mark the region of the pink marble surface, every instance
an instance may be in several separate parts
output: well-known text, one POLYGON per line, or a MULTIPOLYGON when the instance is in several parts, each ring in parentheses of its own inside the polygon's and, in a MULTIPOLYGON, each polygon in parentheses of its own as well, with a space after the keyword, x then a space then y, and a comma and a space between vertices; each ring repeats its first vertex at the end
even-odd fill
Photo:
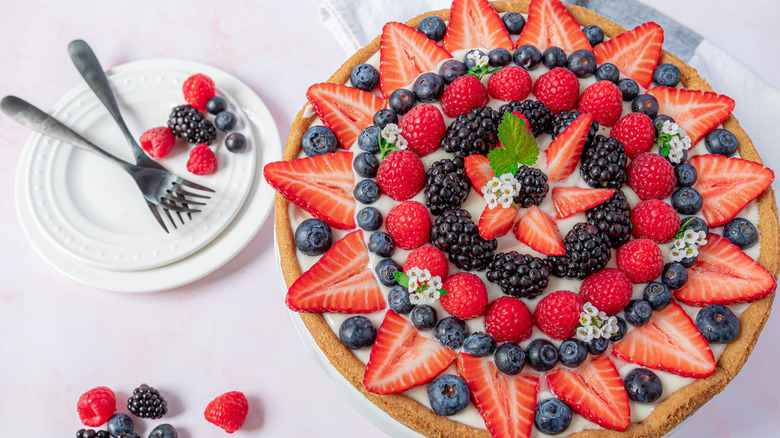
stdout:
MULTIPOLYGON (((211 275, 186 287, 155 294, 123 294, 100 291, 75 282, 55 270, 28 244, 15 213, 13 190, 16 165, 29 132, 0 115, 0 141, 4 155, 0 163, 0 339, 0 374, 5 382, 0 397, 0 429, 6 436, 71 436, 81 426, 74 407, 81 392, 100 384, 112 387, 122 401, 135 386, 145 382, 159 388, 169 401, 170 412, 164 420, 177 427, 182 438, 224 435, 202 418, 203 409, 214 396, 230 390, 242 390, 250 400, 250 412, 245 427, 234 436, 379 436, 383 434, 341 399, 305 350, 282 303, 283 291, 277 286, 271 222, 267 223, 236 258, 211 275)), ((78 0, 54 3, 37 0, 4 4, 0 25, 5 35, 0 42, 4 62, 0 71, 0 95, 16 94, 45 109, 82 80, 67 58, 66 43, 80 37, 91 44, 105 67, 148 58, 181 58, 210 64, 230 72, 251 86, 270 108, 284 140, 287 129, 303 102, 306 87, 329 76, 344 60, 343 52, 318 20, 317 0, 290 2, 243 1, 93 2, 78 0)), ((774 343, 780 335, 780 318, 771 318, 748 364, 731 385, 685 424, 678 435, 686 437, 739 436, 773 436, 777 434, 780 386, 775 370, 779 358, 774 343)), ((780 67, 773 41, 780 41, 777 11, 769 1, 744 1, 751 6, 735 10, 735 2, 654 0, 651 4, 669 12, 678 7, 675 17, 728 51, 774 86, 780 88, 776 73, 780 67)), ((160 421, 141 421, 138 427, 143 437, 160 421)), ((773 147, 759 146, 762 155, 773 147)), ((777 168, 780 160, 769 161, 777 168)))

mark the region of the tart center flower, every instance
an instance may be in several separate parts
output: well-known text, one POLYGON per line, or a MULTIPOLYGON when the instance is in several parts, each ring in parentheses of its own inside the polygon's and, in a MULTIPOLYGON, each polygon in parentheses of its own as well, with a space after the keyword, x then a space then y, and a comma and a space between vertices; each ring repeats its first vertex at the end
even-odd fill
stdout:
POLYGON ((618 332, 619 328, 616 316, 607 316, 604 311, 599 311, 592 303, 586 302, 580 315, 579 321, 580 325, 576 329, 576 337, 584 342, 589 342, 594 339, 601 338, 609 339, 613 334, 618 332))
POLYGON ((669 120, 665 120, 659 128, 658 144, 660 148, 659 154, 664 157, 668 157, 671 162, 677 164, 682 162, 686 151, 691 148, 691 140, 684 130, 679 127, 678 124, 669 120))
POLYGON ((410 302, 415 305, 422 304, 433 304, 440 296, 448 294, 443 288, 442 278, 438 276, 432 276, 428 269, 421 269, 418 267, 414 267, 403 273, 398 271, 394 275, 396 280, 401 286, 406 287, 409 293, 410 302))
POLYGON ((510 208, 513 204, 513 200, 516 195, 520 193, 521 189, 521 185, 514 174, 506 173, 498 177, 494 177, 490 180, 481 188, 481 192, 490 209, 494 209, 500 205, 503 208, 510 208))

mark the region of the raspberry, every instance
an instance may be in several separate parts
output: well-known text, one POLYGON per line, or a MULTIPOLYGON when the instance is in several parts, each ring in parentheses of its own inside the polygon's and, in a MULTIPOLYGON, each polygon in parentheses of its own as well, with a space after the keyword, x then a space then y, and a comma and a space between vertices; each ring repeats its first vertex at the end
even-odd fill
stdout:
POLYGON ((418 248, 428 242, 430 233, 431 224, 427 208, 419 202, 415 201, 405 201, 392 209, 389 213, 386 219, 386 226, 389 234, 394 240, 398 247, 406 250, 418 248))
POLYGON ((449 271, 449 267, 446 255, 440 250, 432 245, 426 245, 412 251, 408 256, 403 266, 403 271, 407 272, 413 267, 417 267, 421 269, 428 269, 431 275, 440 277, 442 280, 446 279, 449 271))
POLYGON ((474 274, 466 272, 460 272, 446 279, 443 284, 443 288, 449 293, 440 297, 441 303, 445 310, 454 316, 464 320, 474 318, 483 314, 488 302, 487 290, 482 280, 474 274))
POLYGON ((380 164, 377 172, 376 181, 382 192, 386 194, 396 201, 405 201, 416 195, 419 191, 423 189, 425 182, 425 169, 423 164, 419 157, 411 151, 405 150, 391 151, 380 164))
POLYGON ((681 221, 677 213, 672 206, 663 201, 657 200, 647 200, 639 203, 630 211, 630 218, 634 227, 633 232, 633 236, 637 238, 647 238, 659 243, 665 243, 671 241, 680 229, 681 221))
POLYGON ((648 283, 656 279, 661 275, 663 268, 663 257, 658 244, 648 239, 631 240, 618 249, 617 262, 618 268, 626 274, 633 283, 648 283))
POLYGON ((155 127, 144 132, 139 139, 140 145, 151 157, 157 158, 161 158, 168 154, 175 143, 176 138, 168 127, 155 127))
POLYGON ((633 291, 631 281, 626 274, 617 269, 611 268, 606 268, 588 277, 582 282, 579 292, 583 302, 589 302, 608 315, 613 315, 622 310, 631 299, 633 291))
POLYGON ((399 125, 403 137, 408 143, 408 149, 421 157, 423 157, 437 150, 441 141, 444 137, 446 132, 446 126, 440 111, 436 106, 429 104, 422 104, 414 107, 400 120, 399 125))
POLYGON ((623 145, 628 158, 633 159, 640 154, 650 151, 655 141, 655 131, 651 118, 642 113, 629 113, 617 122, 610 132, 610 136, 620 141, 623 145))
POLYGON ((183 84, 183 89, 184 97, 186 102, 200 111, 205 111, 208 100, 215 96, 215 91, 216 89, 213 80, 206 75, 198 73, 189 77, 183 84))
POLYGON ((665 199, 671 194, 677 183, 675 172, 671 163, 659 155, 654 153, 644 153, 637 156, 629 165, 627 171, 628 175, 627 184, 635 191, 639 198, 643 200, 654 199, 665 199))
POLYGON ((198 175, 206 175, 211 174, 216 170, 217 166, 216 157, 212 150, 204 143, 201 143, 190 151, 189 158, 187 162, 187 169, 192 173, 198 175))
POLYGON ((109 388, 104 386, 100 386, 89 390, 81 395, 77 403, 77 409, 79 417, 84 425, 92 427, 97 427, 105 424, 114 413, 116 408, 116 400, 114 392, 109 388))
POLYGON ((533 88, 533 92, 537 99, 543 103, 550 109, 552 113, 557 113, 564 110, 570 110, 575 108, 579 97, 579 81, 575 74, 569 70, 557 67, 539 77, 536 81, 533 88))
POLYGON ((489 98, 487 90, 480 80, 473 76, 467 75, 458 78, 447 87, 441 99, 441 106, 445 115, 452 118, 468 113, 471 109, 482 107, 488 104, 489 98))
POLYGON ((620 117, 623 109, 622 98, 622 94, 617 85, 609 81, 598 81, 587 88, 580 97, 579 106, 579 112, 592 114, 595 121, 601 125, 610 127, 614 126, 620 117))
POLYGON ((538 327, 547 335, 555 339, 565 339, 574 335, 576 328, 579 324, 579 317, 582 310, 583 303, 580 296, 570 291, 561 290, 551 293, 540 300, 534 312, 534 319, 538 327))
POLYGON ((247 399, 243 393, 236 391, 231 391, 217 397, 208 404, 204 412, 205 419, 215 425, 220 427, 230 434, 241 428, 246 418, 248 410, 248 403, 247 399))
POLYGON ((490 96, 496 99, 504 101, 522 101, 527 97, 531 89, 531 79, 529 73, 524 68, 516 66, 508 66, 502 68, 491 76, 488 81, 488 92, 490 96))
POLYGON ((518 298, 505 296, 497 299, 488 306, 484 320, 485 331, 496 339, 497 342, 513 341, 518 343, 528 338, 532 334, 533 319, 532 315, 525 304, 518 298))

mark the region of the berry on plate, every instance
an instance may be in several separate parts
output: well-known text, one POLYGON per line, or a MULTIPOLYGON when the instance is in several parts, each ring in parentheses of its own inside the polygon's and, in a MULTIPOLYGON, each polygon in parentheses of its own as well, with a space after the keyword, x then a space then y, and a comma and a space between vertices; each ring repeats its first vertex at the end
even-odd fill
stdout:
POLYGON ((656 199, 665 199, 671 194, 677 183, 675 172, 671 163, 660 155, 650 152, 637 155, 628 167, 628 178, 627 183, 636 193, 641 200, 656 199))
POLYGON ((527 20, 516 46, 530 45, 542 50, 552 46, 562 48, 567 54, 580 50, 591 50, 591 45, 572 15, 559 0, 533 0, 529 6, 527 20))
POLYGON ((557 291, 547 295, 539 301, 534 312, 534 320, 537 326, 546 334, 555 339, 565 339, 574 335, 576 327, 580 324, 579 319, 583 303, 580 296, 571 291, 557 291))
POLYGON ((144 132, 139 139, 140 146, 153 158, 162 158, 168 154, 175 143, 176 138, 172 133, 170 128, 166 127, 155 127, 144 132))
POLYGON ((423 157, 437 150, 441 141, 446 133, 446 126, 442 114, 436 106, 429 104, 422 104, 414 107, 404 115, 398 125, 401 131, 401 134, 408 143, 408 149, 421 157, 423 157))
POLYGON ((478 224, 479 232, 480 236, 486 240, 491 240, 504 235, 511 229, 518 211, 518 207, 512 206, 505 208, 498 206, 492 209, 486 206, 481 215, 478 224))
POLYGON ((404 201, 409 199, 416 195, 425 186, 425 169, 423 164, 419 157, 411 151, 405 150, 397 150, 389 153, 380 164, 377 174, 376 180, 382 192, 397 201, 404 201))
POLYGON ((654 199, 639 202, 630 212, 630 216, 633 227, 633 233, 634 237, 651 239, 657 243, 667 243, 674 239, 679 230, 681 225, 681 221, 679 216, 672 206, 663 201, 654 199))
POLYGON ((216 88, 213 80, 204 74, 199 73, 191 76, 185 80, 182 87, 184 96, 186 102, 196 108, 201 112, 206 110, 207 103, 215 94, 216 88))
POLYGON ((580 113, 589 113, 593 115, 593 120, 599 124, 604 126, 611 127, 615 125, 619 119, 623 111, 622 98, 622 94, 618 87, 614 83, 607 81, 598 81, 587 88, 582 94, 579 101, 578 109, 580 113))
POLYGON ((488 306, 484 320, 485 331, 496 339, 497 342, 513 341, 518 343, 528 338, 532 332, 533 318, 531 313, 527 307, 520 299, 513 297, 506 296, 497 299, 488 306))
POLYGON ((620 118, 610 132, 610 136, 620 141, 623 145, 627 156, 632 160, 640 154, 650 151, 655 142, 655 130, 652 120, 646 115, 642 113, 630 113, 620 118))
POLYGON ((597 206, 603 203, 609 199, 615 194, 615 190, 611 189, 592 189, 572 187, 557 187, 552 190, 552 198, 556 212, 557 219, 563 219, 597 206))
POLYGON ((383 28, 380 44, 380 88, 384 97, 387 98, 396 90, 407 86, 413 82, 422 74, 431 71, 441 62, 452 57, 448 51, 440 47, 425 35, 404 24, 389 21, 383 28))
POLYGON ((475 108, 485 107, 489 100, 488 91, 478 78, 470 75, 465 75, 454 80, 445 90, 440 101, 444 114, 451 118, 464 114, 475 108))
POLYGON ((608 315, 613 315, 621 311, 631 299, 633 291, 633 286, 628 276, 620 270, 612 268, 606 268, 588 277, 582 282, 579 292, 583 302, 589 302, 608 315))
POLYGON ((590 114, 583 114, 578 116, 561 132, 555 137, 546 150, 547 169, 547 173, 549 181, 563 181, 574 172, 578 164, 589 135, 593 118, 590 114))
MULTIPOLYGON (((575 108, 579 97, 579 81, 576 75, 569 70, 560 67, 556 67, 540 76, 533 85, 533 92, 537 99, 548 107, 552 113, 557 113, 564 110, 571 110, 575 108)), ((522 98, 511 100, 522 100, 522 98)))
POLYGON ((96 427, 103 425, 109 420, 114 413, 116 408, 116 400, 114 392, 109 388, 104 386, 100 386, 89 390, 81 395, 77 403, 77 412, 82 423, 87 426, 96 427))
POLYGON ((531 90, 532 81, 526 69, 518 66, 508 66, 502 68, 497 72, 491 75, 488 81, 488 91, 490 96, 496 99, 506 101, 522 101, 527 97, 531 90))
POLYGON ((141 418, 158 419, 163 417, 168 411, 167 402, 163 397, 159 390, 146 384, 141 384, 133 390, 132 395, 128 398, 127 409, 134 415, 141 418))
POLYGON ((242 427, 246 418, 248 411, 248 401, 246 397, 242 392, 236 391, 231 391, 217 397, 208 404, 204 412, 205 419, 211 423, 223 429, 228 433, 233 433, 242 427))
POLYGON ((442 307, 451 314, 461 319, 471 319, 484 314, 488 301, 487 289, 481 279, 472 273, 464 272, 460 272, 447 278, 443 283, 443 287, 448 293, 440 297, 442 307))
POLYGON ((373 117, 376 112, 385 107, 385 101, 371 93, 355 88, 343 85, 328 83, 321 83, 310 86, 306 94, 308 100, 324 125, 333 131, 344 149, 349 149, 357 140, 362 131, 373 123, 373 117))
POLYGON ((617 258, 617 262, 618 268, 626 274, 633 283, 648 283, 656 279, 661 275, 664 263, 662 253, 657 243, 649 239, 638 239, 629 241, 618 249, 617 258))
POLYGON ((212 150, 203 142, 192 149, 190 151, 188 160, 186 166, 188 171, 197 175, 208 175, 214 173, 217 168, 217 163, 216 156, 212 150))
POLYGON ((448 27, 441 45, 449 52, 462 49, 471 49, 476 47, 491 48, 503 48, 507 50, 512 50, 514 46, 510 37, 500 17, 487 0, 454 0, 451 6, 448 27))
POLYGON ((530 206, 521 216, 514 228, 514 236, 521 242, 527 245, 533 249, 545 255, 562 255, 566 252, 564 243, 555 220, 545 213, 538 206, 530 206))
POLYGON ((417 248, 428 242, 431 224, 428 211, 424 205, 416 201, 405 201, 392 209, 387 216, 385 223, 389 234, 395 241, 396 245, 400 248, 409 250, 417 248))
POLYGON ((439 249, 432 245, 425 245, 414 250, 408 255, 403 267, 403 271, 406 272, 415 267, 422 269, 428 269, 431 275, 440 277, 443 280, 448 277, 449 267, 446 255, 439 249))
POLYGON ((712 92, 665 87, 655 87, 647 91, 648 94, 654 96, 658 103, 658 113, 670 116, 685 132, 691 139, 691 143, 694 147, 699 140, 725 120, 731 113, 735 106, 734 100, 724 95, 720 95, 712 92))
POLYGON ((600 44, 593 49, 598 64, 611 63, 618 67, 620 72, 634 80, 644 88, 648 88, 652 81, 652 76, 661 55, 664 38, 663 28, 654 22, 647 22, 631 30, 620 34, 613 38, 600 44))

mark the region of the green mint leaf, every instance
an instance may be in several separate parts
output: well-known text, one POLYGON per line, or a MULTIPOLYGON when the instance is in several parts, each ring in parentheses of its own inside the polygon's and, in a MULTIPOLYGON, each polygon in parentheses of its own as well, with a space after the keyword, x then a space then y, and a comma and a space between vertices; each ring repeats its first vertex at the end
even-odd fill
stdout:
POLYGON ((446 290, 442 288, 443 289, 438 289, 440 296, 443 296, 448 294, 449 292, 446 290))
POLYGON ((517 172, 518 164, 515 155, 506 149, 496 148, 489 152, 488 157, 490 161, 490 165, 498 176, 508 173, 514 174, 517 172))
POLYGON ((683 237, 686 230, 686 228, 695 218, 696 217, 692 217, 682 224, 680 229, 675 236, 674 240, 676 240, 683 237))
POLYGON ((393 275, 397 283, 402 286, 408 288, 409 276, 402 272, 398 271, 393 273, 393 275))
POLYGON ((502 149, 495 149, 487 156, 491 161, 491 165, 498 175, 506 173, 515 173, 517 169, 517 164, 531 165, 535 164, 539 154, 539 147, 533 135, 529 130, 525 120, 517 115, 509 113, 505 113, 499 126, 498 131, 498 137, 506 152, 498 152, 502 149), (493 165, 493 158, 491 158, 491 153, 496 158, 497 164, 493 165), (512 165, 508 164, 512 161, 512 165))

